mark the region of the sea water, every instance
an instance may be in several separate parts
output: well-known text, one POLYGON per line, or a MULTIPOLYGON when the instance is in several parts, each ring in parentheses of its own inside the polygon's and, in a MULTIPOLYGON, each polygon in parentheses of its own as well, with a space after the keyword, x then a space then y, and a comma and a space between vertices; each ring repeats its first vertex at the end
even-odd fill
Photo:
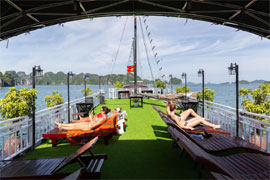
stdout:
MULTIPOLYGON (((215 91, 214 98, 214 102, 225 105, 233 107, 237 106, 236 105, 236 88, 235 84, 207 84, 204 86, 214 90, 215 91)), ((54 90, 62 94, 64 100, 66 103, 68 98, 67 93, 67 85, 43 85, 41 86, 36 86, 36 90, 38 91, 37 96, 36 105, 36 110, 38 111, 46 108, 46 104, 44 98, 52 93, 54 90)), ((84 85, 70 85, 70 99, 71 101, 78 98, 82 98, 83 94, 80 90, 84 89, 84 85)), ((253 84, 240 84, 239 86, 239 90, 242 88, 254 89, 258 88, 261 84, 251 83, 253 84)), ((196 92, 201 91, 203 85, 199 84, 191 84, 187 86, 189 87, 191 92, 196 92)), ((105 98, 109 97, 108 89, 113 87, 113 85, 105 85, 100 87, 105 91, 105 98)), ((0 99, 2 99, 8 91, 10 87, 3 87, 0 91, 0 99)), ((94 93, 99 91, 99 85, 87 85, 87 87, 90 87, 94 93)), ((184 85, 173 85, 172 88, 174 91, 177 87, 181 87, 184 85)), ((16 88, 20 88, 25 87, 29 89, 33 86, 16 86, 16 88)), ((241 108, 242 97, 240 97, 239 104, 241 108)), ((171 88, 171 85, 168 85, 167 88, 171 88)), ((148 86, 151 87, 151 85, 148 86)))

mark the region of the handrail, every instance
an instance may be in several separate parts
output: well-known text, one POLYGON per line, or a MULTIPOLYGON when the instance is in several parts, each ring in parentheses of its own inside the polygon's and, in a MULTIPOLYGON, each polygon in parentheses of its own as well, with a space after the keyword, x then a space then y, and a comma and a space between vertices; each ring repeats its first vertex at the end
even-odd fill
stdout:
MULTIPOLYGON (((0 159, 4 159, 7 160, 12 158, 16 156, 24 151, 28 149, 32 146, 32 118, 26 117, 18 117, 16 118, 8 119, 0 122, 0 159), (15 145, 15 152, 11 152, 11 146, 15 145), (8 152, 5 152, 4 145, 8 145, 8 152)), ((35 123, 36 123, 35 129, 36 135, 36 139, 35 141, 36 145, 40 143, 43 138, 42 134, 47 132, 55 128, 55 121, 63 123, 67 123, 67 118, 68 108, 70 108, 70 114, 76 113, 76 104, 79 103, 84 102, 85 98, 83 97, 70 101, 70 107, 68 107, 68 103, 66 102, 62 104, 52 107, 41 110, 36 112, 36 119, 35 123)), ((86 97, 93 97, 93 103, 94 107, 98 106, 100 101, 100 93, 98 92, 86 97)))
MULTIPOLYGON (((263 151, 270 152, 270 123, 259 120, 255 118, 262 118, 270 120, 270 116, 257 114, 240 109, 239 112, 240 121, 239 124, 239 136, 243 139, 258 145, 263 151)), ((205 118, 213 123, 220 124, 225 130, 230 132, 232 136, 236 136, 236 108, 231 107, 213 102, 205 101, 205 118)), ((202 106, 203 104, 200 100, 198 108, 198 113, 202 116, 202 106)))

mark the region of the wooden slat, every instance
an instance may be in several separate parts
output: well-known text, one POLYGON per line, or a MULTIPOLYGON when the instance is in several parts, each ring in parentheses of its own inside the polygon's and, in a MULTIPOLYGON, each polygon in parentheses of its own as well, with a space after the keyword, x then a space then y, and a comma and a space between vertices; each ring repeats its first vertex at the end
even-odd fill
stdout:
POLYGON ((6 166, 5 167, 0 169, 1 173, 1 178, 6 177, 25 177, 29 176, 48 175, 53 171, 55 167, 56 168, 58 164, 64 161, 64 158, 46 158, 44 159, 39 159, 19 160, 14 160, 6 166))
MULTIPOLYGON (((216 172, 223 173, 228 176, 239 179, 239 177, 241 177, 250 174, 264 174, 266 170, 267 171, 269 172, 269 166, 262 164, 260 160, 259 162, 257 159, 266 159, 264 160, 270 162, 270 157, 265 155, 259 154, 245 153, 233 155, 222 157, 215 156, 208 153, 199 148, 199 146, 194 143, 188 138, 186 136, 175 130, 171 130, 172 128, 173 127, 169 127, 171 133, 176 133, 176 136, 179 137, 178 142, 190 155, 192 158, 197 160, 205 165, 210 167, 214 169, 216 172), (251 158, 254 161, 250 161, 251 158)), ((247 180, 247 177, 243 178, 247 180)), ((270 177, 266 175, 266 177, 268 177, 269 178, 270 177)))
POLYGON ((95 171, 95 172, 99 173, 103 164, 104 160, 105 159, 100 159, 100 160, 95 171))

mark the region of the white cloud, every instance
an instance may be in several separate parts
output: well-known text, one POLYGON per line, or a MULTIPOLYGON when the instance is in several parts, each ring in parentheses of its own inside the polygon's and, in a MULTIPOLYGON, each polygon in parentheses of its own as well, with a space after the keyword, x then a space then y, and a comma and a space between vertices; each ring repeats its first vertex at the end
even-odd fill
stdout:
MULTIPOLYGON (((235 62, 239 63, 241 70, 241 78, 249 80, 260 79, 269 79, 268 74, 269 60, 266 58, 270 56, 270 42, 266 39, 261 40, 259 36, 244 32, 236 32, 234 29, 222 26, 211 25, 210 23, 190 20, 185 24, 185 19, 176 18, 148 17, 147 21, 155 49, 158 54, 159 58, 164 59, 161 63, 164 73, 180 77, 182 71, 188 72, 190 81, 200 82, 196 72, 200 68, 204 68, 207 73, 207 81, 214 82, 221 82, 228 81, 229 77, 226 69, 230 62, 235 62)), ((7 49, 5 40, 0 43, 0 63, 2 72, 8 70, 25 71, 29 73, 34 65, 41 65, 45 71, 72 71, 76 73, 85 72, 101 74, 107 74, 112 67, 112 60, 115 58, 126 17, 118 18, 111 17, 107 18, 97 18, 92 21, 88 20, 90 19, 65 23, 63 28, 58 25, 34 31, 27 35, 21 35, 10 39, 9 46, 7 49)), ((114 70, 114 73, 125 73, 130 51, 133 34, 133 17, 129 18, 114 70)), ((143 73, 144 78, 151 78, 150 72, 145 54, 141 35, 140 28, 138 25, 139 51, 139 56, 143 70, 138 71, 143 73)), ((153 59, 153 53, 149 51, 150 59, 155 77, 159 74, 153 59)))

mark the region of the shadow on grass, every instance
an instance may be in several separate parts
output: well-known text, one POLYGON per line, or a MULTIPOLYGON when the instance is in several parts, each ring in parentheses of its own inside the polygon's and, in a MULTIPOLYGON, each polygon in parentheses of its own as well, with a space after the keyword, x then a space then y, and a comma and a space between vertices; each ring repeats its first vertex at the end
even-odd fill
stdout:
MULTIPOLYGON (((99 142, 94 146, 93 151, 96 154, 108 154, 108 159, 104 163, 101 172, 102 179, 196 179, 199 172, 193 169, 194 161, 189 158, 180 157, 181 149, 177 148, 172 148, 172 142, 170 139, 166 140, 161 139, 153 140, 118 140, 118 136, 114 136, 111 140, 109 145, 105 145, 101 142, 99 142)), ((62 144, 53 148, 49 147, 39 148, 28 153, 29 154, 27 158, 33 158, 33 156, 40 158, 47 157, 68 156, 77 150, 81 146, 71 146, 67 144, 62 144)), ((62 172, 72 172, 79 168, 79 164, 73 164, 65 168, 62 172)))

